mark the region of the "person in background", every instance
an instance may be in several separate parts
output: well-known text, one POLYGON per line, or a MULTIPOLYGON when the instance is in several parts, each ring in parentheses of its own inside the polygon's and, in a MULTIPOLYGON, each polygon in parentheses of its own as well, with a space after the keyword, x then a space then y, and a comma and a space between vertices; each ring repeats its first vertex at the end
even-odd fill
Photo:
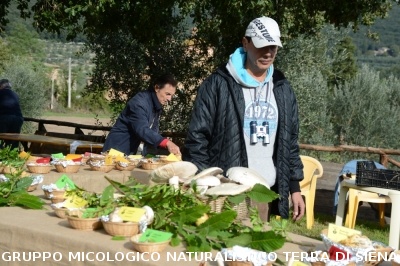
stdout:
POLYGON ((143 146, 142 155, 146 155, 147 151, 146 145, 168 149, 169 152, 177 155, 181 154, 178 146, 170 140, 161 136, 159 132, 159 121, 163 105, 167 105, 171 100, 176 91, 177 82, 171 74, 166 74, 159 77, 155 80, 154 85, 150 86, 147 90, 139 92, 132 98, 128 102, 126 106, 119 116, 107 137, 103 149, 104 153, 112 148, 122 152, 128 155, 137 153, 140 144, 143 142, 143 146))
MULTIPOLYGON (((1 79, 0 82, 0 133, 20 133, 24 120, 21 109, 18 94, 12 90, 12 85, 8 79, 1 79)), ((14 149, 19 147, 19 141, 5 141, 0 143, 0 149, 6 146, 10 146, 13 150, 14 149)))
POLYGON ((276 21, 271 18, 263 16, 252 20, 248 26, 242 39, 242 47, 236 49, 229 59, 226 65, 220 67, 201 84, 198 90, 194 105, 183 152, 183 160, 192 162, 201 170, 211 167, 220 167, 226 172, 229 168, 238 166, 251 168, 263 176, 272 189, 280 195, 279 199, 269 205, 257 206, 262 220, 268 220, 270 214, 276 214, 287 219, 289 215, 289 197, 293 207, 293 219, 298 220, 304 215, 305 205, 301 194, 299 182, 303 179, 303 166, 299 154, 298 136, 299 128, 298 107, 294 91, 282 72, 273 68, 273 64, 278 51, 278 47, 282 47, 280 39, 280 30, 276 21))

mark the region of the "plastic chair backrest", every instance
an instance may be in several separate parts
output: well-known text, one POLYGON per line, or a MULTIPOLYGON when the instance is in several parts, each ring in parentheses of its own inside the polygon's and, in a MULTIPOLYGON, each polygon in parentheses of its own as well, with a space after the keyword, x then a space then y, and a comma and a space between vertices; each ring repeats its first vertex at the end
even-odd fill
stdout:
POLYGON ((300 183, 300 187, 303 192, 311 189, 315 189, 316 181, 316 179, 322 176, 323 174, 323 168, 321 163, 316 159, 312 157, 308 156, 301 155, 300 157, 303 164, 304 168, 303 167, 304 178, 300 183))

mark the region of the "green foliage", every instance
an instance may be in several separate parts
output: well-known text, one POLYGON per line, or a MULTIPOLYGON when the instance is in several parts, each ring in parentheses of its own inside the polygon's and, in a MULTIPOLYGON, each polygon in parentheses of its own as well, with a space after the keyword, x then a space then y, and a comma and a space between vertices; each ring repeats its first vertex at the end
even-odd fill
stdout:
POLYGON ((26 161, 27 160, 19 157, 19 152, 17 148, 11 148, 11 146, 8 146, 2 147, 2 141, 0 139, 0 148, 1 146, 0 153, 0 162, 1 166, 9 166, 18 168, 22 168, 26 161))
POLYGON ((10 25, 12 30, 8 34, 6 39, 9 44, 10 49, 12 54, 16 56, 31 57, 36 57, 36 60, 42 60, 44 57, 44 51, 39 41, 37 32, 33 31, 29 31, 24 24, 20 23, 14 23, 10 25))
POLYGON ((370 146, 399 148, 399 144, 397 140, 400 133, 400 129, 397 124, 400 116, 400 107, 398 103, 399 95, 399 80, 393 77, 389 79, 381 79, 379 73, 364 65, 355 79, 335 89, 335 93, 332 102, 331 110, 336 110, 333 116, 336 134, 340 136, 340 140, 344 143, 349 143, 361 146, 370 146))
MULTIPOLYGON (((201 251, 209 251, 212 249, 219 249, 236 245, 245 246, 260 250, 269 252, 281 248, 285 241, 285 237, 282 232, 274 231, 262 231, 262 228, 257 226, 248 226, 236 221, 237 212, 231 209, 230 204, 225 204, 220 213, 216 213, 210 212, 210 206, 205 204, 193 192, 177 189, 167 184, 157 184, 149 186, 138 183, 133 179, 124 184, 112 180, 106 177, 106 178, 116 190, 124 196, 118 198, 118 206, 130 206, 141 207, 145 205, 149 206, 155 211, 155 219, 154 223, 149 225, 156 229, 167 231, 173 233, 172 245, 177 245, 184 241, 188 251, 192 252, 201 251), (209 218, 205 222, 197 226, 195 222, 206 213, 209 218)), ((279 196, 262 185, 257 185, 250 191, 243 194, 242 201, 247 197, 251 198, 254 202, 270 202, 279 196)), ((237 197, 232 197, 233 202, 239 199, 237 197)), ((108 198, 107 202, 114 201, 112 198, 108 198)))
POLYGON ((10 166, 14 169, 11 174, 5 174, 7 181, 0 181, 0 207, 9 206, 18 206, 33 209, 40 209, 43 207, 44 203, 39 197, 32 195, 27 192, 27 188, 31 185, 33 180, 31 176, 27 177, 21 177, 25 160, 19 158, 18 155, 19 154, 17 149, 12 149, 7 146, 7 147, 0 149, 0 161, 1 167, 6 166, 10 166))

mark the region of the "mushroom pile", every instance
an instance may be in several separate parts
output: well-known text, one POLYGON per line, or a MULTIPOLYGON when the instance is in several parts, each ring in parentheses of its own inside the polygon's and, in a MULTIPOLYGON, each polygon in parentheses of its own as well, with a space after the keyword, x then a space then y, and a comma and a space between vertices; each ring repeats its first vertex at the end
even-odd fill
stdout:
POLYGON ((264 178, 254 170, 244 167, 233 167, 228 170, 225 177, 221 168, 217 167, 211 167, 203 170, 196 174, 198 168, 192 163, 184 161, 167 164, 154 170, 150 174, 150 183, 168 183, 178 189, 180 187, 189 187, 194 182, 197 188, 197 192, 202 195, 211 195, 222 196, 237 195, 252 189, 251 188, 257 183, 269 187, 264 178))

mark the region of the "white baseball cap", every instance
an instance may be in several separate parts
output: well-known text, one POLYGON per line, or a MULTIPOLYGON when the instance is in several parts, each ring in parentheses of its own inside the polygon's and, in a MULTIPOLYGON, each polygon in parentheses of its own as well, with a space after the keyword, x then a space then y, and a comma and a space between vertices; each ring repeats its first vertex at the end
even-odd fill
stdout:
POLYGON ((277 23, 274 19, 268 17, 262 16, 264 17, 257 18, 250 22, 245 32, 245 36, 252 38, 253 45, 257 48, 261 48, 267 46, 276 45, 282 47, 282 44, 280 40, 280 32, 279 27, 277 23))

